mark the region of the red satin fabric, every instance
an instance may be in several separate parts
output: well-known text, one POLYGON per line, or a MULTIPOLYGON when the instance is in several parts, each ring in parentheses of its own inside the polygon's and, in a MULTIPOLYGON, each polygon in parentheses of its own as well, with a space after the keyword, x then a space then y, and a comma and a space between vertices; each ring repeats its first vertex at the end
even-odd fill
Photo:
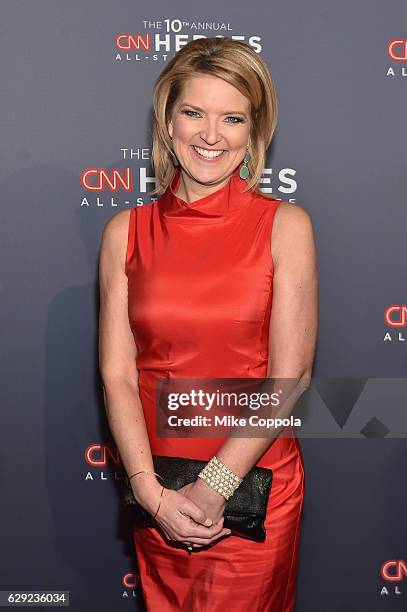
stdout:
MULTIPOLYGON (((225 438, 159 438, 155 429, 155 381, 160 377, 262 378, 267 375, 269 318, 271 313, 273 268, 270 247, 272 224, 279 201, 243 190, 246 184, 235 170, 226 186, 190 204, 175 195, 180 177, 179 167, 170 185, 158 201, 131 210, 126 261, 128 288, 129 321, 138 350, 136 362, 139 373, 139 390, 153 454, 209 460, 223 444, 225 438)), ((294 608, 302 505, 304 496, 304 474, 302 452, 292 429, 286 430, 291 436, 277 438, 255 465, 272 468, 274 474, 266 521, 267 537, 263 544, 232 535, 221 540, 211 547, 195 551, 191 554, 168 543, 156 528, 134 529, 133 534, 145 602, 148 611, 223 612, 228 609, 237 612, 292 612, 294 608)))

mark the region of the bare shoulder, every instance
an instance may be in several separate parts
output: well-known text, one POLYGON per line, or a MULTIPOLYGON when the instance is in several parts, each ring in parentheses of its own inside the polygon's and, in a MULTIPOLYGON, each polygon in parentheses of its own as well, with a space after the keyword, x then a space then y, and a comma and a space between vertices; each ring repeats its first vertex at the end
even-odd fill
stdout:
POLYGON ((120 211, 111 217, 106 223, 103 230, 101 245, 101 260, 106 259, 111 262, 120 261, 122 269, 123 271, 125 268, 125 261, 127 246, 128 232, 131 210, 132 209, 125 209, 127 210, 120 211))
POLYGON ((103 230, 103 239, 110 241, 116 241, 123 237, 123 236, 127 236, 129 220, 130 220, 131 209, 125 209, 127 210, 120 211, 113 215, 106 223, 103 230))
POLYGON ((312 221, 310 214, 303 208, 299 205, 283 201, 278 206, 275 215, 272 232, 272 256, 275 263, 286 253, 291 253, 309 251, 313 251, 315 246, 314 241, 314 233, 312 221))
POLYGON ((273 225, 274 225, 278 234, 280 228, 286 229, 291 228, 291 230, 295 232, 303 230, 308 231, 312 223, 311 217, 307 211, 298 204, 293 204, 282 200, 277 208, 273 225))

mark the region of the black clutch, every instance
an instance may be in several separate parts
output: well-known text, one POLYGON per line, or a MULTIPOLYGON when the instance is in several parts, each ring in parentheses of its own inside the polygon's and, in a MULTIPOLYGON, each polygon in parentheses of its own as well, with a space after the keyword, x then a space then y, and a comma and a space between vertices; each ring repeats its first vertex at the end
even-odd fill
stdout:
MULTIPOLYGON (((233 494, 226 502, 224 514, 224 527, 231 529, 235 535, 261 542, 265 541, 266 533, 264 522, 266 517, 268 501, 272 483, 273 473, 271 469, 255 466, 249 471, 233 494)), ((207 463, 206 461, 187 458, 153 455, 154 471, 162 476, 160 483, 169 489, 177 490, 197 479, 199 473, 207 463)), ((147 527, 154 526, 154 519, 135 499, 129 480, 126 475, 123 480, 124 486, 123 502, 125 507, 131 509, 131 518, 135 527, 147 527)))

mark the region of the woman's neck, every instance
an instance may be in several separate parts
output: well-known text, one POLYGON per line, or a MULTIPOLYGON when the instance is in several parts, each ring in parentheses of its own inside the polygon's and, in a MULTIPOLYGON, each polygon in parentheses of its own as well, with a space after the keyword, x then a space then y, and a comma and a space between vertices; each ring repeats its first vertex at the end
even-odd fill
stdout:
POLYGON ((216 184, 206 185, 198 182, 181 170, 179 184, 177 189, 175 195, 188 203, 192 203, 211 194, 226 185, 230 177, 229 176, 216 184))

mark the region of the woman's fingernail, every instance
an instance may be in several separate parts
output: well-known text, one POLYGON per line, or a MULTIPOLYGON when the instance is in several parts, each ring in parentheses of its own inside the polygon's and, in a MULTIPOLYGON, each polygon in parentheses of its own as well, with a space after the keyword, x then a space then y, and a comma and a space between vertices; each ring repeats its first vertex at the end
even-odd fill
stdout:
POLYGON ((212 525, 212 520, 209 518, 208 517, 205 521, 204 525, 209 527, 210 526, 212 525))
POLYGON ((228 535, 232 534, 231 533, 231 530, 227 530, 226 533, 228 535))

